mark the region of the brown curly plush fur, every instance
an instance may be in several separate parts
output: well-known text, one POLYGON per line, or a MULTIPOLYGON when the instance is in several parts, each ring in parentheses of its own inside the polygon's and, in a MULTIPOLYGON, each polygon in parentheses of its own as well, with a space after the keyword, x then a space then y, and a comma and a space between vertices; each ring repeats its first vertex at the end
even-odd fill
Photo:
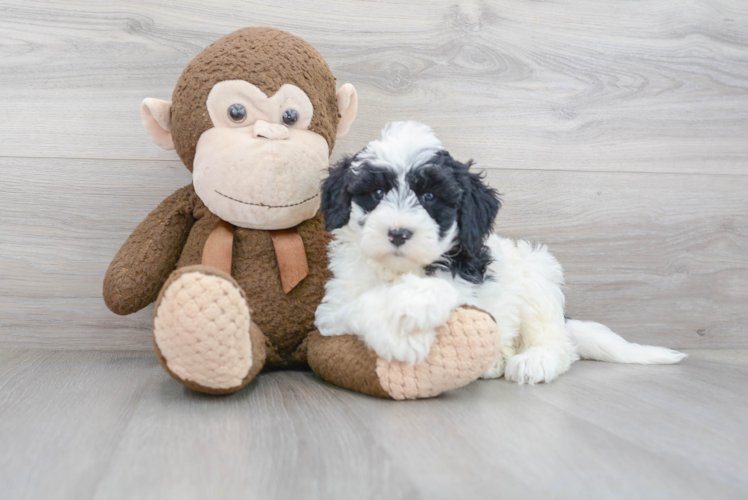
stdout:
POLYGON ((172 95, 171 128, 177 153, 191 172, 197 143, 203 132, 213 127, 205 104, 210 91, 216 83, 229 80, 244 80, 252 83, 270 97, 284 84, 293 84, 303 90, 311 100, 314 110, 313 117, 309 128, 326 139, 331 154, 334 146, 339 117, 336 96, 335 79, 323 58, 309 43, 300 38, 280 30, 268 28, 244 28, 219 39, 200 53, 186 66, 172 95))
MULTIPOLYGON (((313 329, 314 313, 324 293, 324 284, 329 278, 326 249, 330 236, 324 229, 323 218, 318 214, 296 227, 305 244, 310 274, 287 294, 283 292, 275 253, 270 234, 266 231, 237 228, 234 239, 232 267, 231 275, 246 293, 252 314, 252 319, 267 337, 267 368, 306 365, 306 345, 302 342, 313 329)), ((209 211, 196 194, 192 185, 188 185, 164 200, 137 228, 116 255, 106 275, 104 285, 104 299, 109 308, 117 314, 130 314, 155 301, 162 287, 173 270, 201 263, 202 253, 206 240, 218 222, 218 217, 209 211)))

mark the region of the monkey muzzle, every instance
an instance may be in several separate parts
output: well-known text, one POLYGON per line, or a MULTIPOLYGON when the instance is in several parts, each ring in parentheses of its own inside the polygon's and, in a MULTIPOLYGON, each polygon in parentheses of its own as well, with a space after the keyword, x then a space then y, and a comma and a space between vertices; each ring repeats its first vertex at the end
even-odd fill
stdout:
POLYGON ((251 133, 247 128, 215 128, 207 130, 199 139, 193 164, 193 183, 197 194, 210 211, 227 221, 239 227, 268 230, 291 228, 314 216, 320 207, 319 188, 321 173, 328 165, 328 144, 320 135, 308 130, 290 129, 282 125, 258 121, 252 127, 251 133))

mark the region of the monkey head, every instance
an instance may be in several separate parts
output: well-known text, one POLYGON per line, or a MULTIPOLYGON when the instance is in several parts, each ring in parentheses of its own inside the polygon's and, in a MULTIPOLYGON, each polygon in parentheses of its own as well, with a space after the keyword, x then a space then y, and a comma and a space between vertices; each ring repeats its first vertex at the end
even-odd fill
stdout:
POLYGON ((269 28, 244 28, 219 39, 195 57, 184 70, 173 93, 172 102, 149 98, 143 101, 141 112, 144 126, 155 143, 166 149, 175 149, 192 174, 195 191, 209 210, 228 222, 240 227, 269 230, 290 228, 314 216, 320 206, 319 187, 321 173, 326 169, 336 138, 346 134, 357 112, 357 95, 353 86, 345 83, 336 94, 335 78, 321 55, 307 42, 286 32, 269 28))

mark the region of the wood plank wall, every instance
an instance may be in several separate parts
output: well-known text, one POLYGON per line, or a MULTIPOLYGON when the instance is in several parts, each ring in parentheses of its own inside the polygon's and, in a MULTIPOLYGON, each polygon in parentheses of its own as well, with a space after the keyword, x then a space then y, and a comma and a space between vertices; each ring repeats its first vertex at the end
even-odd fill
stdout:
POLYGON ((464 1, 458 0, 388 1, 278 0, 271 2, 199 0, 85 1, 0 0, 0 347, 150 349, 150 308, 124 319, 108 312, 101 297, 101 280, 112 256, 139 221, 173 190, 191 181, 175 154, 153 146, 140 125, 139 104, 144 97, 168 98, 182 69, 203 47, 224 34, 247 25, 270 25, 301 35, 321 51, 341 83, 352 82, 360 93, 360 114, 349 136, 337 144, 334 159, 362 148, 391 119, 417 119, 432 126, 457 159, 474 158, 503 196, 505 204, 496 227, 501 234, 548 244, 566 268, 569 315, 603 321, 631 340, 683 348, 748 347, 748 3, 743 0, 577 0, 540 2, 525 0, 464 1))

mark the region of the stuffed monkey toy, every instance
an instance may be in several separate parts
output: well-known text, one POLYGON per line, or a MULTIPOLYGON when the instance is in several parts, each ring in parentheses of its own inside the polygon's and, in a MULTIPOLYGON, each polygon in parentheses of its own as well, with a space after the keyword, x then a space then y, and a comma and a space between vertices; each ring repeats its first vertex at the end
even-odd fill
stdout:
POLYGON ((104 301, 113 312, 123 315, 134 313, 155 301, 153 328, 155 353, 164 370, 188 388, 210 394, 230 394, 249 384, 263 369, 310 366, 321 378, 343 387, 379 397, 402 399, 430 397, 473 381, 492 363, 495 351, 495 324, 488 314, 470 308, 459 308, 442 328, 427 360, 415 366, 379 358, 354 336, 322 337, 314 328, 314 315, 329 276, 326 249, 330 239, 320 214, 320 181, 336 139, 347 132, 357 112, 357 95, 353 85, 345 84, 336 92, 335 78, 319 53, 304 40, 283 31, 267 28, 243 28, 218 40, 195 57, 181 75, 170 102, 145 98, 140 109, 144 126, 156 145, 175 150, 192 175, 193 182, 165 199, 133 232, 112 261, 104 281, 104 301))

